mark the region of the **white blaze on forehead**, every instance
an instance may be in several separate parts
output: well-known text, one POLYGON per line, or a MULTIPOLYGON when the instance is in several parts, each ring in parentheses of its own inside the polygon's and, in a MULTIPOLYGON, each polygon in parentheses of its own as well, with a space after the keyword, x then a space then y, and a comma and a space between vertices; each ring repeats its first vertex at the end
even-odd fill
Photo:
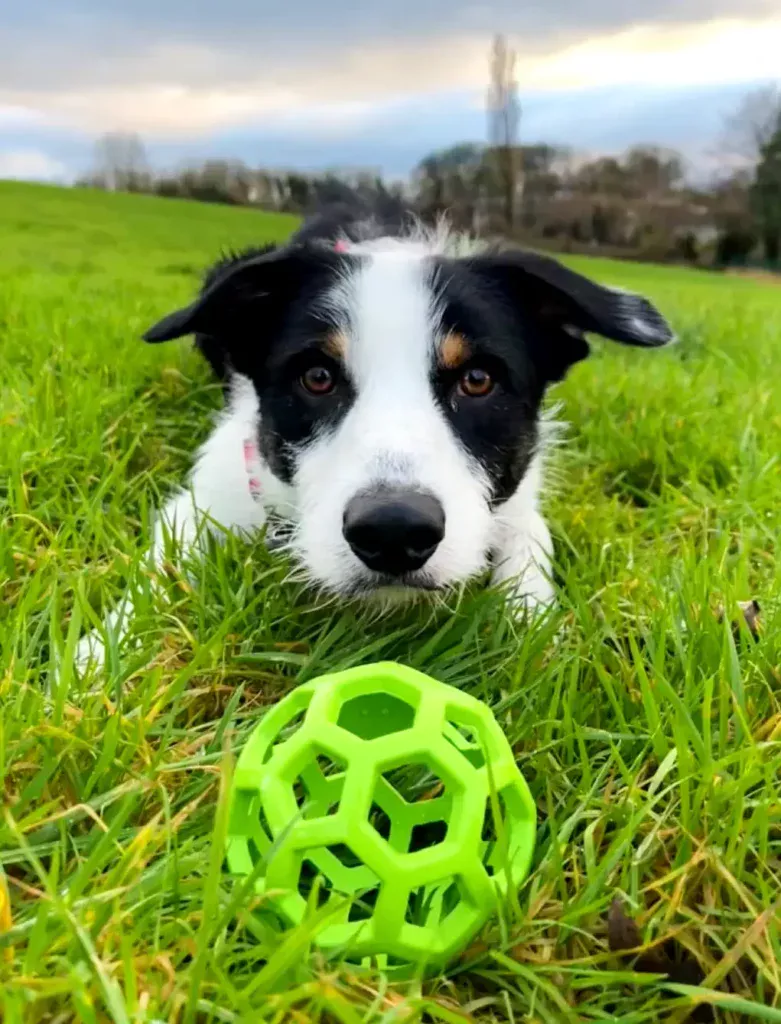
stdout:
POLYGON ((433 342, 433 298, 430 286, 430 268, 422 252, 400 249, 392 249, 382 252, 373 252, 340 287, 336 299, 346 320, 350 342, 348 346, 348 369, 354 381, 359 397, 370 391, 381 389, 386 396, 396 395, 400 399, 420 399, 430 395, 429 372, 433 342))

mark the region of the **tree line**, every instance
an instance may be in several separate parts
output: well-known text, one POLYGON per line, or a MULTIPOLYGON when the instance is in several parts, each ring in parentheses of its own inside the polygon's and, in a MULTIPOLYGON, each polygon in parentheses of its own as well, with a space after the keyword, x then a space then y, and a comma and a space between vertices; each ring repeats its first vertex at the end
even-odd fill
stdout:
POLYGON ((497 37, 492 51, 488 111, 488 143, 465 142, 425 156, 407 182, 389 182, 372 170, 312 173, 251 168, 241 161, 210 160, 169 173, 151 170, 141 140, 134 135, 109 134, 98 142, 94 170, 79 183, 96 187, 304 214, 322 203, 355 199, 378 208, 403 202, 428 222, 447 212, 456 227, 487 236, 501 236, 560 251, 583 252, 597 250, 605 254, 658 261, 678 261, 713 266, 733 266, 756 262, 781 270, 781 88, 772 86, 750 93, 726 123, 723 145, 726 166, 737 163, 705 184, 688 181, 683 160, 677 152, 652 145, 632 147, 623 154, 585 158, 561 146, 520 143, 521 110, 515 80, 515 55, 502 37, 497 37))

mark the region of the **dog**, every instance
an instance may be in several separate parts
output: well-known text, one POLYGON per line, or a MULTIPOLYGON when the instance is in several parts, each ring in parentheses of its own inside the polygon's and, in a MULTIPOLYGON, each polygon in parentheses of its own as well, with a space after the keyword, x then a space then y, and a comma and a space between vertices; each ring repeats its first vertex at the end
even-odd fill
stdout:
MULTIPOLYGON (((148 330, 144 340, 155 345, 190 335, 224 387, 226 402, 212 433, 197 454, 188 487, 172 497, 158 518, 153 557, 162 561, 167 538, 174 537, 181 551, 203 553, 203 535, 248 534, 267 529, 314 587, 343 599, 406 598, 452 590, 490 570, 493 582, 506 585, 512 603, 525 612, 548 607, 554 596, 550 570, 553 541, 540 510, 546 430, 542 406, 547 390, 589 353, 587 333, 640 348, 664 346, 674 339, 668 322, 646 298, 600 285, 543 254, 490 247, 451 232, 444 223, 426 230, 407 217, 382 219, 341 207, 312 218, 287 243, 230 254, 211 269, 193 303, 168 315, 148 330)), ((96 632, 82 640, 78 662, 101 661, 103 641, 96 632)), ((132 609, 120 608, 108 622, 115 627, 132 609)))

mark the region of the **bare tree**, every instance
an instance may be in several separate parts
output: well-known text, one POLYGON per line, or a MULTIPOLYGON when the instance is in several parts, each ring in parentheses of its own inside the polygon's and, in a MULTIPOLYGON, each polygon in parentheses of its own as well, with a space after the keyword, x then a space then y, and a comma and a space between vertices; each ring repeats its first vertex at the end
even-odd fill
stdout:
POLYGON ((656 146, 633 146, 624 156, 623 163, 628 181, 638 195, 647 196, 660 196, 668 193, 682 185, 684 178, 683 162, 679 154, 675 151, 656 146))
POLYGON ((496 164, 496 170, 503 199, 505 225, 509 232, 514 228, 522 184, 521 152, 518 143, 518 138, 521 113, 516 78, 516 54, 504 36, 498 34, 494 39, 491 61, 491 79, 488 96, 489 137, 496 164))
POLYGON ((136 134, 115 132, 103 135, 97 142, 95 148, 95 169, 92 179, 94 184, 111 191, 143 191, 147 189, 150 177, 148 163, 144 146, 140 137, 136 134))
POLYGON ((773 83, 756 89, 746 94, 734 112, 726 119, 722 141, 722 148, 728 156, 756 165, 759 161, 763 148, 781 127, 781 84, 773 83))

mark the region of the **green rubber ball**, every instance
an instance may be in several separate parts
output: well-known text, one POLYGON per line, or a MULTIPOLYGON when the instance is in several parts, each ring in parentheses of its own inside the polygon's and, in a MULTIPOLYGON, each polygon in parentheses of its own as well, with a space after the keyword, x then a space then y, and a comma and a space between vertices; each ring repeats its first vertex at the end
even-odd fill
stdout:
POLYGON ((379 663, 321 677, 297 688, 265 715, 240 755, 233 780, 227 842, 227 866, 234 875, 257 874, 256 890, 290 926, 300 925, 316 906, 329 905, 312 941, 322 952, 400 975, 443 965, 461 952, 489 918, 527 876, 534 848, 535 806, 503 732, 488 707, 471 696, 409 668, 392 663, 379 663))

